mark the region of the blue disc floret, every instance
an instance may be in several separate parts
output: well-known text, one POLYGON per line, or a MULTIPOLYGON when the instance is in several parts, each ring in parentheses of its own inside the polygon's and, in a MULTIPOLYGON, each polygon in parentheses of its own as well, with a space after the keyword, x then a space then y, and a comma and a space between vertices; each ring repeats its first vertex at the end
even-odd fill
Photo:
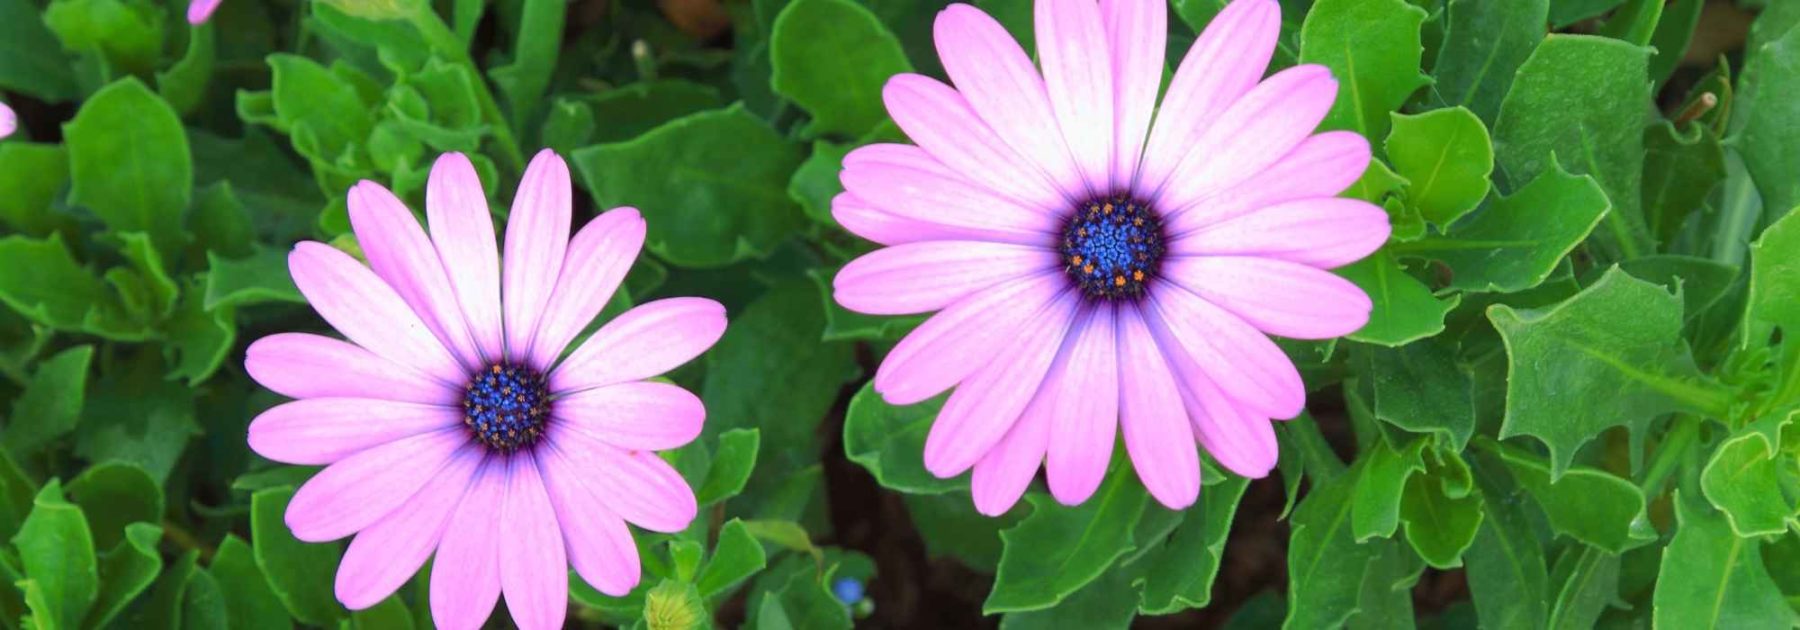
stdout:
POLYGON ((533 369, 509 363, 495 363, 472 375, 463 397, 464 423, 476 439, 494 451, 508 453, 534 444, 542 434, 549 415, 549 398, 545 376, 533 369))
POLYGON ((1165 251, 1163 229, 1160 218, 1149 205, 1123 193, 1094 198, 1078 205, 1065 223, 1060 248, 1065 270, 1073 282, 1092 300, 1135 299, 1143 295, 1149 282, 1156 276, 1165 251))

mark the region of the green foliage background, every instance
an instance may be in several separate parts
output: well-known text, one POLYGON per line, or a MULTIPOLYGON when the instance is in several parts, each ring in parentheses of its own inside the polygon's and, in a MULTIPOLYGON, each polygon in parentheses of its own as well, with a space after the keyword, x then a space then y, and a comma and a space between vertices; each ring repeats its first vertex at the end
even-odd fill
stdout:
MULTIPOLYGON (((715 349, 671 377, 704 397, 710 417, 701 440, 670 455, 699 493, 703 517, 680 535, 639 534, 646 579, 628 598, 609 598, 574 580, 573 623, 635 626, 878 627, 1121 627, 1145 617, 1263 627, 1793 627, 1800 618, 1800 204, 1800 2, 1789 0, 1286 0, 1276 65, 1327 64, 1345 87, 1325 126, 1367 135, 1378 160, 1350 192, 1390 210, 1395 236, 1377 255, 1339 271, 1375 299, 1371 324, 1342 341, 1283 343, 1307 377, 1312 413, 1281 425, 1280 473, 1252 483, 1208 465, 1200 504, 1174 513, 1150 501, 1121 457, 1092 501, 1060 507, 1040 488, 998 520, 975 515, 963 480, 937 480, 923 470, 919 451, 939 403, 891 408, 863 384, 884 352, 919 320, 850 314, 828 299, 834 269, 872 246, 844 232, 828 214, 841 157, 858 144, 903 139, 880 105, 880 85, 897 71, 942 75, 929 35, 942 0, 229 0, 206 27, 189 28, 184 3, 161 0, 0 0, 0 88, 24 124, 0 149, 0 623, 8 628, 429 627, 424 574, 374 609, 348 612, 331 595, 340 545, 297 542, 280 519, 294 488, 315 470, 271 465, 247 451, 245 425, 279 398, 252 384, 240 366, 245 342, 279 330, 326 330, 288 279, 284 254, 297 239, 322 239, 352 250, 343 194, 359 178, 382 182, 419 208, 431 160, 445 150, 471 154, 502 217, 526 155, 549 146, 577 171, 578 222, 609 206, 636 205, 650 222, 646 252, 603 320, 633 303, 666 295, 706 295, 727 304, 732 326, 715 349), (867 581, 874 605, 844 606, 829 590, 839 577, 867 581)), ((1177 61, 1223 0, 1173 0, 1169 60, 1177 61)), ((1030 46, 1030 0, 975 0, 1030 46)))

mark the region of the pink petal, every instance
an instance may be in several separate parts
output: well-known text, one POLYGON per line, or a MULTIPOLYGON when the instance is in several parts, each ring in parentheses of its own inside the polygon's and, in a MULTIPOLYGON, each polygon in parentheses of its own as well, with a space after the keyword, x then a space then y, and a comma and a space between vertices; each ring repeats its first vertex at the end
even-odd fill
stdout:
POLYGON ((697 503, 694 493, 677 471, 653 452, 622 450, 561 425, 551 424, 546 434, 572 469, 584 471, 588 483, 603 499, 610 510, 631 523, 653 531, 671 533, 685 530, 697 513, 697 503))
POLYGON ((559 522, 562 526, 565 546, 570 563, 581 577, 600 592, 616 597, 625 596, 640 582, 641 572, 638 550, 625 521, 607 508, 604 499, 584 482, 585 471, 569 466, 554 444, 539 451, 538 466, 559 522))
POLYGON ((912 217, 896 215, 879 209, 847 192, 836 195, 832 202, 832 216, 841 226, 852 233, 882 245, 894 245, 933 240, 992 240, 987 230, 953 226, 912 217))
POLYGON ((326 397, 372 398, 440 405, 460 404, 461 391, 400 364, 387 360, 353 344, 337 339, 305 333, 280 333, 257 340, 246 351, 245 370, 261 385, 287 397, 300 399, 326 397))
POLYGON ((918 146, 895 143, 875 143, 858 147, 847 153, 840 164, 845 168, 860 167, 874 165, 884 165, 897 166, 928 172, 934 175, 968 181, 963 174, 949 167, 918 146))
POLYGON ((478 369, 483 362, 436 250, 410 210, 387 189, 365 179, 354 186, 348 196, 349 217, 361 248, 375 273, 398 293, 436 336, 468 369, 478 369))
POLYGON ((398 440, 354 454, 328 466, 300 487, 289 504, 285 521, 296 537, 306 542, 321 542, 339 539, 361 530, 394 511, 444 468, 459 449, 465 452, 480 448, 470 442, 467 431, 460 426, 398 440))
POLYGON ((1369 143, 1358 134, 1346 131, 1330 131, 1309 137, 1284 157, 1242 183, 1183 207, 1163 209, 1166 233, 1179 236, 1221 221, 1241 216, 1276 204, 1303 199, 1336 196, 1358 180, 1371 160, 1369 143))
POLYGON ((392 594, 415 574, 437 546, 455 509, 461 502, 484 458, 478 452, 467 451, 464 456, 456 457, 422 489, 392 513, 357 534, 344 554, 335 578, 335 590, 338 600, 350 609, 359 610, 375 605, 392 594))
POLYGON ((636 209, 627 207, 612 210, 598 216, 576 234, 569 247, 555 291, 541 320, 530 354, 530 365, 550 366, 568 345, 599 313, 611 298, 635 260, 644 243, 646 223, 636 209))
POLYGON ((874 387, 888 403, 895 405, 915 404, 940 394, 991 361, 1002 347, 1015 341, 1017 329, 1068 288, 1068 281, 1060 271, 1045 273, 997 286, 952 305, 927 320, 898 343, 882 362, 874 378, 874 387))
POLYGON ((1163 74, 1167 32, 1167 3, 1153 0, 1101 0, 1100 7, 1105 26, 1112 65, 1113 131, 1113 162, 1111 168, 1111 189, 1123 189, 1133 182, 1155 108, 1163 74))
POLYGON ((988 516, 998 516, 1005 513, 1018 501, 1030 484, 1044 458, 1049 435, 1049 419, 1043 414, 1026 412, 1012 427, 1001 441, 974 465, 971 480, 972 498, 979 512, 988 516))
MULTIPOLYGON (((211 15, 217 8, 223 0, 191 0, 187 12, 187 21, 193 25, 198 25, 208 21, 211 15)), ((0 134, 1 138, 5 134, 0 134)))
POLYGON ((1237 317, 1179 287, 1165 285, 1145 302, 1152 308, 1143 315, 1162 340, 1161 347, 1169 362, 1180 370, 1207 375, 1232 398, 1251 410, 1276 418, 1292 418, 1304 409, 1305 389, 1297 369, 1282 351, 1264 335, 1237 317))
POLYGON ((1150 494, 1166 507, 1177 510, 1190 506, 1197 498, 1201 482, 1195 439, 1181 404, 1180 391, 1162 354, 1137 308, 1125 307, 1120 309, 1118 324, 1120 395, 1119 413, 1126 449, 1141 480, 1150 494))
POLYGON ((939 224, 980 234, 983 240, 1031 245, 1045 243, 1059 226, 1057 218, 1048 213, 1021 205, 985 188, 957 177, 912 167, 880 163, 865 163, 847 167, 839 176, 847 191, 886 213, 923 222, 939 224))
POLYGON ((261 456, 280 462, 301 465, 319 465, 330 464, 367 449, 400 439, 460 425, 463 411, 455 407, 359 398, 312 398, 278 405, 258 415, 248 427, 248 441, 251 448, 261 456))
POLYGON ((485 623, 500 596, 501 586, 499 555, 499 540, 506 533, 500 518, 508 482, 507 465, 503 458, 489 456, 475 474, 470 487, 448 523, 438 546, 430 577, 430 603, 433 623, 442 630, 475 630, 485 623))
POLYGON ((1239 0, 1226 6, 1203 31, 1182 61, 1169 85, 1150 133, 1139 170, 1138 189, 1146 191, 1161 190, 1183 158, 1191 152, 1211 149, 1197 142, 1214 126, 1213 121, 1260 80, 1276 47, 1280 26, 1280 8, 1275 0, 1239 0))
POLYGON ((1156 200, 1158 207, 1181 208, 1245 181, 1286 155, 1308 137, 1328 112, 1336 97, 1338 85, 1326 67, 1308 64, 1283 70, 1258 85, 1228 109, 1200 135, 1194 146, 1205 148, 1188 154, 1178 165, 1156 200))
POLYGON ((1279 449, 1272 423, 1268 419, 1248 413, 1235 404, 1204 375, 1185 369, 1181 374, 1183 381, 1183 403, 1193 424, 1198 440, 1221 466, 1240 476, 1253 479, 1265 477, 1276 465, 1279 449))
POLYGON ((917 74, 899 74, 889 79, 883 90, 883 97, 892 118, 912 141, 953 171, 1030 207, 1057 208, 1066 203, 1063 196, 1036 165, 1020 156, 979 117, 959 92, 935 79, 917 74))
POLYGON ((545 149, 537 154, 528 167, 518 187, 507 228, 503 261, 503 308, 508 355, 521 359, 528 356, 540 322, 556 286, 568 244, 571 220, 571 184, 567 164, 551 150, 545 149))
POLYGON ((1091 193, 1106 193, 1112 190, 1111 174, 1114 125, 1114 88, 1113 65, 1099 5, 1093 0, 1038 0, 1035 4, 1035 21, 1039 59, 1050 104, 1068 148, 1091 193))
POLYGON ((505 342, 500 296, 500 259, 491 212, 479 177, 467 157, 460 153, 444 153, 433 165, 427 186, 426 203, 429 232, 483 360, 492 362, 504 356, 505 342))
POLYGON ((960 384, 945 404, 928 433, 923 456, 925 467, 937 477, 946 478, 961 474, 984 456, 1005 436, 1037 392, 1069 329, 1078 298, 1065 292, 1029 317, 1026 322, 1004 334, 1006 341, 986 365, 960 384))
POLYGON ((709 348, 722 336, 726 326, 725 307, 710 299, 681 297, 653 301, 634 307, 605 324, 571 353, 549 376, 550 391, 565 395, 581 390, 651 378, 684 364, 709 348))
POLYGON ((15 111, 4 103, 0 103, 0 139, 8 137, 16 131, 17 127, 17 119, 15 111))
POLYGON ((1060 134, 1049 132, 1058 128, 1044 83, 1026 53, 997 21, 968 4, 953 4, 939 13, 934 25, 934 41, 947 74, 974 111, 1019 154, 1039 167, 1067 197, 1082 196, 1083 188, 1081 177, 1060 134))
POLYGON ((467 377, 467 372, 395 291, 366 267, 347 254, 328 245, 311 241, 298 243, 289 256, 290 271, 296 285, 316 311, 339 332, 358 345, 390 361, 411 367, 447 385, 455 386, 467 377))
POLYGON ((653 382, 631 382, 584 390, 557 398, 553 404, 553 421, 622 449, 658 451, 678 448, 691 442, 701 431, 705 417, 705 409, 700 399, 686 390, 672 384, 653 382))
POLYGON ((1119 383, 1117 356, 1115 348, 1115 310, 1110 304, 1090 308, 1076 323, 1027 413, 1048 414, 1050 430, 1045 464, 1047 481, 1052 495, 1063 505, 1077 505, 1089 498, 1105 476, 1112 452, 1118 423, 1119 383))
POLYGON ((1171 240, 1168 252, 1171 256, 1206 255, 1214 256, 1235 255, 1275 258, 1326 269, 1338 267, 1363 258, 1377 250, 1386 242, 1391 229, 1386 211, 1367 202, 1344 198, 1315 198, 1283 203, 1216 223, 1171 240))
POLYGON ((548 630, 562 628, 568 608, 568 563, 559 522, 543 483, 532 450, 515 452, 508 460, 509 482, 500 517, 506 526, 499 543, 500 577, 508 609, 514 623, 522 630, 548 630))
POLYGON ((1231 312, 1265 333, 1299 339, 1327 339, 1350 334, 1366 324, 1372 307, 1369 297, 1356 285, 1337 275, 1301 264, 1273 259, 1253 257, 1171 257, 1164 261, 1163 276, 1231 312))
POLYGON ((978 291, 1034 273, 1055 269, 1058 265, 1057 255, 1047 248, 995 243, 960 241, 932 241, 885 248, 865 255, 847 264, 834 279, 834 299, 847 309, 870 314, 889 315, 921 313, 935 311, 978 291))

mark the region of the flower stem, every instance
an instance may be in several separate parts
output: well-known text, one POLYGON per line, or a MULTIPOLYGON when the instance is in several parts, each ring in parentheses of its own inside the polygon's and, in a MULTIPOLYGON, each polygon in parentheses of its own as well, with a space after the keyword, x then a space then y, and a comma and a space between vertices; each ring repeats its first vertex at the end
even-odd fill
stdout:
POLYGON ((1673 421, 1674 425, 1667 437, 1657 448, 1641 486, 1646 497, 1653 497, 1660 494, 1662 485, 1677 468, 1684 454, 1696 442, 1701 421, 1698 417, 1690 414, 1677 414, 1673 421))
POLYGON ((179 547, 188 550, 197 550, 203 563, 209 563, 215 553, 215 549, 199 540, 196 536, 175 522, 165 519, 161 524, 165 537, 179 547))
POLYGON ((1308 414, 1278 424, 1284 428, 1292 446, 1299 451, 1303 465, 1308 474, 1321 476, 1321 479, 1334 477, 1346 470, 1345 466, 1332 449, 1322 434, 1316 422, 1308 414))

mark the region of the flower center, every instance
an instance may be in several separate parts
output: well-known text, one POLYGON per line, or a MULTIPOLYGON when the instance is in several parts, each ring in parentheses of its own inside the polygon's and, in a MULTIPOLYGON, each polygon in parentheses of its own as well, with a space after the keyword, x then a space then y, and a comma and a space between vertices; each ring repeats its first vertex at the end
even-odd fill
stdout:
POLYGON ((550 398, 544 376, 533 369, 509 363, 497 363, 472 375, 463 400, 464 422, 475 438, 493 450, 505 453, 534 444, 542 433, 548 416, 550 398))
POLYGON ((1093 199, 1079 205, 1065 224, 1060 250, 1068 276, 1089 298, 1109 300, 1141 297, 1148 283, 1156 275, 1165 251, 1160 218, 1148 205, 1125 194, 1116 194, 1093 199))

